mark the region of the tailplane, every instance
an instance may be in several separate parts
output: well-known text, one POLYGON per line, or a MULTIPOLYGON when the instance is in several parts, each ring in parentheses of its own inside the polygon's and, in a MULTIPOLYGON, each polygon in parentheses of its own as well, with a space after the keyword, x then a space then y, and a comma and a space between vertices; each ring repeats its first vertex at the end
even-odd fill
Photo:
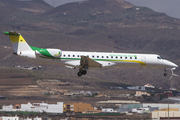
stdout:
POLYGON ((9 36, 13 47, 14 49, 14 54, 21 54, 22 51, 33 51, 31 48, 22 36, 21 34, 13 31, 9 32, 4 32, 4 34, 9 36))

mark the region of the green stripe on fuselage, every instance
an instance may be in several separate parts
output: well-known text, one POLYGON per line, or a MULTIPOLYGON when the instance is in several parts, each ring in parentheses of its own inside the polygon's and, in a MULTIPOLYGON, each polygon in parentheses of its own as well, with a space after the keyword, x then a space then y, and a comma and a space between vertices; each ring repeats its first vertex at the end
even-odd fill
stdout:
POLYGON ((30 46, 33 51, 35 51, 38 50, 36 51, 43 49, 41 48, 30 46))
MULTIPOLYGON (((121 62, 128 62, 137 63, 141 65, 145 65, 147 64, 141 61, 135 60, 120 60, 106 59, 93 59, 91 60, 98 61, 108 61, 121 62)), ((60 59, 69 60, 81 60, 81 58, 62 58, 60 59)))
POLYGON ((51 55, 48 51, 49 50, 41 48, 30 46, 33 51, 37 51, 44 56, 46 57, 44 58, 48 57, 47 58, 59 59, 61 58, 56 58, 51 55))

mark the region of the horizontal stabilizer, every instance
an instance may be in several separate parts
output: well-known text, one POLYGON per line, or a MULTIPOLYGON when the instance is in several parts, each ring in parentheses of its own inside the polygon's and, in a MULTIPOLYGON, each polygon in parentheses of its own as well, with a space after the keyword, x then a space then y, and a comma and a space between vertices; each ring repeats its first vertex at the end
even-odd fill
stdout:
POLYGON ((21 34, 14 31, 6 32, 5 30, 4 34, 7 35, 12 35, 19 36, 21 34))

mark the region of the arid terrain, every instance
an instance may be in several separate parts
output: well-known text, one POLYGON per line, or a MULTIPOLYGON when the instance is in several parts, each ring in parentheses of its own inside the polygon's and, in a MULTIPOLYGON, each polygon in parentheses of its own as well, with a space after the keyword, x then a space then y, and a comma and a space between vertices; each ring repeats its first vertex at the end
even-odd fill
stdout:
MULTIPOLYGON (((64 79, 51 79, 51 77, 46 77, 48 78, 44 79, 40 78, 40 77, 42 75, 36 76, 38 72, 38 74, 44 74, 40 71, 35 71, 23 70, 15 68, 1 68, 0 71, 1 71, 0 88, 0 95, 3 96, 7 97, 7 99, 0 99, 0 106, 4 105, 25 103, 30 102, 42 102, 42 101, 50 103, 62 102, 66 103, 77 102, 83 102, 90 103, 94 106, 97 101, 106 100, 111 100, 112 98, 105 97, 105 95, 109 94, 111 91, 111 93, 134 94, 135 92, 136 91, 118 90, 110 90, 110 87, 109 83, 104 83, 104 85, 98 85, 102 83, 97 83, 96 85, 90 84, 89 86, 88 82, 82 83, 84 82, 76 82, 72 81, 68 82, 64 79), (94 97, 76 96, 70 96, 64 94, 67 93, 65 94, 70 94, 71 92, 72 91, 98 91, 98 95, 94 97)), ((117 98, 112 99, 115 100, 119 98, 117 98)))

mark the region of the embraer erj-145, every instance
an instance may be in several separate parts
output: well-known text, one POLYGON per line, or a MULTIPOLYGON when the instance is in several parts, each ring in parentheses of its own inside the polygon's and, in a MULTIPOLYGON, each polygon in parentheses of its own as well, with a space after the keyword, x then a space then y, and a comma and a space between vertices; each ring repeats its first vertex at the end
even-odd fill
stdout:
POLYGON ((79 70, 78 74, 76 75, 81 76, 87 74, 87 70, 89 69, 100 68, 121 67, 142 67, 163 68, 165 71, 164 76, 167 76, 166 70, 171 70, 173 74, 173 70, 179 66, 175 64, 174 63, 164 59, 160 56, 156 54, 146 54, 126 53, 122 53, 94 52, 90 52, 70 51, 63 51, 60 49, 47 48, 47 49, 30 46, 27 43, 20 33, 18 33, 13 31, 11 32, 4 32, 4 34, 9 36, 11 40, 14 50, 14 54, 24 58, 28 60, 40 63, 46 64, 50 64, 63 65, 69 68, 78 68, 79 70))

